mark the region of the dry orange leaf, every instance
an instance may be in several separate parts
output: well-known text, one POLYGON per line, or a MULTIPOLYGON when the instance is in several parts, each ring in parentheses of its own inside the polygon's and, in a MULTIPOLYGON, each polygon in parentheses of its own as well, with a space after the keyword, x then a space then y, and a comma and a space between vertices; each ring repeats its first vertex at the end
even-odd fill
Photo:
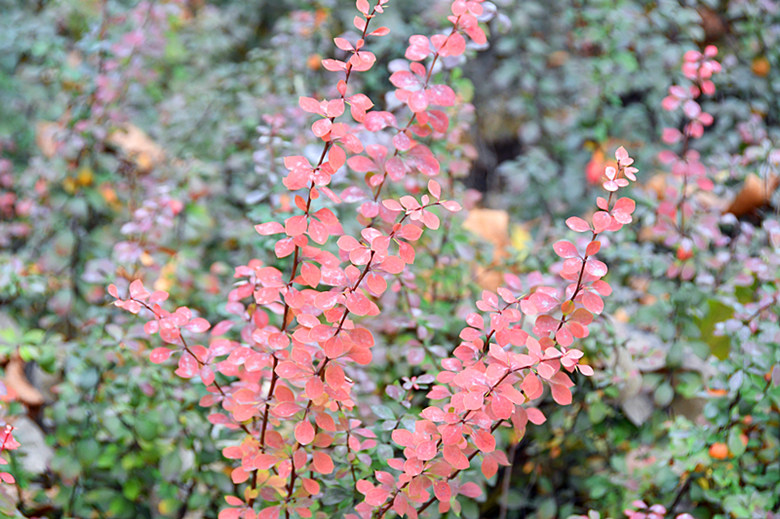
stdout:
POLYGON ((9 361, 5 368, 5 383, 7 387, 15 393, 17 400, 28 406, 33 407, 41 406, 44 402, 44 398, 40 391, 31 384, 24 373, 24 363, 18 355, 13 355, 9 361))
POLYGON ((773 192, 777 189, 780 184, 780 177, 771 173, 767 178, 763 179, 754 174, 751 174, 746 177, 742 188, 728 207, 724 212, 733 214, 738 217, 751 213, 769 203, 773 192))
POLYGON ((140 172, 147 173, 162 162, 165 158, 165 154, 162 148, 156 143, 144 132, 139 128, 129 123, 111 133, 108 138, 108 143, 120 149, 127 159, 134 163, 140 172))
POLYGON ((470 211, 468 216, 464 222, 463 227, 492 244, 495 248, 495 258, 498 259, 507 255, 506 250, 510 243, 509 228, 509 215, 506 211, 491 209, 481 209, 477 208, 470 211))
POLYGON ((509 214, 502 210, 476 208, 470 211, 463 225, 465 229, 477 235, 494 246, 494 261, 490 266, 486 267, 478 265, 475 270, 478 285, 483 289, 494 290, 503 284, 503 273, 493 268, 499 264, 501 259, 507 256, 507 249, 510 244, 509 225, 509 214))
POLYGON ((56 139, 56 135, 60 130, 61 128, 59 124, 54 122, 41 121, 36 124, 36 135, 35 137, 36 143, 42 154, 47 158, 51 158, 56 154, 58 147, 58 143, 56 139))

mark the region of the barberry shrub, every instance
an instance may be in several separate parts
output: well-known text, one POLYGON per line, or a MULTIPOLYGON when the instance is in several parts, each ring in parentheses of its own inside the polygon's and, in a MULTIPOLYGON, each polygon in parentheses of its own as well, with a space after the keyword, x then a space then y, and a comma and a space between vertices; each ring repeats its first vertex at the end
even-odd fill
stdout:
MULTIPOLYGON (((221 452, 236 464, 230 475, 239 492, 227 496, 220 518, 333 517, 385 517, 389 512, 414 518, 435 504, 440 513, 460 510, 459 496, 478 498, 482 491, 471 470, 475 458, 484 477, 491 478, 508 460, 502 449, 505 428, 515 443, 523 437, 528 423, 543 424, 546 418, 536 404, 548 388, 555 402, 564 406, 572 401, 573 373, 594 374, 573 342, 585 336, 612 289, 604 279, 608 267, 597 258, 605 233, 617 231, 632 221, 635 201, 617 194, 637 177, 633 161, 622 146, 615 154, 616 166, 605 169, 605 191, 589 220, 572 216, 565 223, 580 238, 555 242, 561 284, 528 283, 511 274, 496 292, 484 291, 449 354, 439 360, 440 370, 422 374, 408 373, 405 383, 414 391, 431 385, 418 411, 411 407, 386 433, 354 381, 372 363, 375 335, 370 322, 381 313, 387 293, 399 289, 394 280, 412 268, 423 232, 438 232, 443 212, 458 212, 462 205, 447 197, 438 179, 444 162, 433 150, 451 132, 447 109, 460 101, 454 90, 439 79, 446 77, 446 65, 465 53, 470 42, 485 45, 482 1, 455 0, 450 6, 449 27, 443 33, 410 37, 403 66, 395 64, 390 80, 398 106, 394 111, 377 109, 368 95, 355 91, 353 77, 376 65, 369 42, 390 32, 376 23, 389 0, 357 0, 353 24, 359 34, 333 39, 343 58, 322 60, 323 67, 339 76, 335 89, 327 99, 300 97, 299 108, 318 117, 311 127, 319 153, 284 157, 287 173, 282 182, 295 206, 290 216, 258 224, 255 231, 270 240, 275 257, 270 263, 255 259, 235 268, 235 283, 225 307, 231 318, 212 323, 187 306, 166 310, 167 290, 148 290, 138 278, 125 287, 108 286, 117 307, 146 318, 145 332, 158 335, 164 344, 151 350, 150 361, 159 364, 175 359, 177 376, 202 384, 207 392, 199 404, 212 409, 211 424, 235 431, 234 442, 221 452), (349 172, 361 174, 366 186, 353 185, 349 172), (340 193, 334 187, 341 181, 347 185, 340 193)), ((419 287, 417 297, 428 297, 426 287, 419 287)))
MULTIPOLYGON (((671 149, 661 152, 658 163, 670 166, 669 174, 661 173, 647 183, 647 197, 635 216, 644 227, 636 237, 621 235, 607 257, 620 266, 611 278, 623 288, 613 304, 612 336, 590 344, 587 354, 597 368, 593 392, 581 392, 570 413, 579 417, 568 422, 575 433, 544 461, 534 460, 532 469, 544 477, 559 476, 562 464, 576 467, 567 477, 586 476, 577 492, 589 506, 613 516, 634 498, 662 504, 668 517, 687 510, 698 517, 728 517, 766 516, 776 509, 780 474, 777 470, 777 420, 780 353, 777 349, 778 225, 776 212, 768 210, 776 184, 778 159, 777 140, 758 113, 737 125, 741 143, 711 152, 703 142, 715 126, 729 125, 729 92, 714 100, 715 83, 727 83, 731 70, 716 63, 717 50, 711 46, 681 54, 681 76, 660 104, 669 112, 662 138, 671 149), (570 457, 559 453, 581 448, 582 443, 588 446, 570 457)), ((545 429, 533 437, 536 444, 552 443, 545 429)), ((649 515, 653 510, 635 503, 633 514, 649 515)))

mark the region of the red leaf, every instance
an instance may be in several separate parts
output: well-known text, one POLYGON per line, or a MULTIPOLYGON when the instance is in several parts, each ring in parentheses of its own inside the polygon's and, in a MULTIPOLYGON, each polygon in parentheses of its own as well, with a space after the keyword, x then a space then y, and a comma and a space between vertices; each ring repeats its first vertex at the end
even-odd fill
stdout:
POLYGON ((294 434, 296 441, 302 445, 307 445, 313 441, 315 436, 315 432, 314 428, 309 421, 302 421, 296 425, 295 429, 294 434))
POLYGON ((259 234, 264 235, 270 235, 284 232, 284 227, 278 222, 267 222, 267 223, 256 225, 255 229, 259 234))
POLYGON ((334 38, 334 42, 337 47, 342 50, 346 51, 350 51, 354 50, 354 48, 351 43, 347 40, 346 39, 337 37, 338 38, 334 38))
POLYGON ((302 483, 304 488, 309 494, 314 495, 319 494, 320 490, 320 486, 318 482, 312 479, 308 478, 302 478, 302 483))
POLYGON ((280 515, 280 506, 273 506, 262 509, 257 516, 257 519, 278 519, 280 515))
POLYGON ((612 218, 608 212, 602 211, 597 211, 593 216, 594 233, 598 234, 608 229, 612 224, 612 218))
POLYGON ((324 69, 334 72, 346 70, 346 63, 342 61, 333 59, 323 59, 321 63, 324 69))
POLYGON ((449 484, 445 481, 437 481, 434 485, 434 494, 438 500, 444 503, 449 503, 451 496, 451 488, 449 484))
POLYGON ((556 242, 553 246, 554 250, 559 257, 564 258, 571 258, 579 256, 577 249, 570 241, 563 240, 556 242))
POLYGON ((607 274, 608 270, 607 266, 603 262, 590 258, 586 264, 585 271, 592 276, 599 278, 603 277, 607 274))
POLYGON ((329 149, 328 155, 329 163, 333 170, 335 172, 343 166, 346 161, 346 154, 340 146, 334 145, 329 149))
POLYGON ((591 230, 590 226, 586 221, 581 218, 577 217, 571 217, 566 220, 566 225, 572 230, 576 232, 586 232, 591 230))
POLYGON ((426 90, 427 98, 430 104, 441 106, 453 106, 457 100, 454 91, 448 85, 434 85, 426 90))
POLYGON ((327 454, 321 451, 315 451, 313 454, 313 460, 312 464, 314 471, 319 473, 326 474, 330 474, 334 469, 334 465, 331 457, 327 454))
POLYGON ((539 409, 531 407, 526 409, 525 410, 528 416, 528 420, 532 423, 536 425, 541 425, 547 420, 543 413, 539 409))
POLYGON ((491 457, 484 457, 481 467, 481 471, 487 480, 497 473, 498 467, 498 463, 491 457))
POLYGON ((158 364, 163 362, 167 360, 172 354, 172 350, 165 347, 159 347, 152 350, 150 354, 150 359, 152 363, 158 364))
POLYGON ((521 388, 526 394, 530 400, 534 400, 538 398, 542 395, 543 391, 543 387, 542 383, 537 376, 533 373, 529 373, 524 379, 521 388))
POLYGON ((397 124, 395 116, 391 113, 386 111, 372 111, 367 113, 363 120, 363 125, 368 131, 375 132, 379 131, 387 127, 396 127, 397 124))
POLYGON ((442 201, 441 204, 446 209, 451 212, 457 212, 461 210, 462 208, 460 204, 458 202, 454 201, 442 201))
POLYGON ((360 173, 363 173, 371 171, 377 171, 378 169, 376 163, 367 157, 361 155, 357 155, 349 158, 347 162, 350 168, 360 173))
POLYGON ((592 292, 585 292, 583 295, 582 302, 586 309, 595 314, 600 314, 604 308, 604 304, 601 298, 596 294, 592 292))
POLYGON ((275 253, 278 258, 282 258, 287 256, 291 254, 295 248, 295 245, 292 238, 283 238, 285 239, 278 240, 275 245, 275 253))
POLYGON ((428 189, 432 196, 437 200, 439 200, 441 195, 441 187, 438 182, 432 179, 428 180, 428 189))
POLYGON ((314 288, 318 286, 321 276, 320 269, 312 263, 304 263, 301 267, 301 276, 306 283, 308 285, 314 288))
POLYGON ((403 211, 404 209, 398 201, 390 199, 387 199, 382 202, 383 206, 389 210, 394 211, 403 211))
POLYGON ((459 494, 460 494, 473 499, 479 497, 482 493, 482 492, 479 486, 472 482, 466 482, 460 486, 459 490, 459 494))
POLYGON ((460 470, 465 470, 469 468, 469 460, 463 453, 460 448, 454 445, 446 445, 442 448, 444 459, 454 468, 460 470))
POLYGON ((591 241, 588 245, 586 249, 586 255, 589 256, 595 255, 600 249, 601 243, 598 241, 591 241))
POLYGON ((366 284, 369 291, 374 295, 378 297, 382 295, 387 288, 387 283, 385 279, 380 275, 372 272, 366 278, 366 284))
POLYGON ((198 364, 194 358, 188 354, 181 356, 178 363, 178 369, 174 371, 179 377, 184 378, 191 378, 199 373, 198 364))
POLYGON ((301 96, 299 99, 299 105, 304 111, 321 115, 325 115, 324 111, 323 111, 319 101, 313 98, 301 96))
POLYGON ((398 237, 412 241, 416 241, 422 236, 423 230, 419 227, 413 224, 407 224, 400 228, 400 229, 396 234, 398 237))
POLYGON ((345 377, 344 372, 342 368, 336 364, 330 363, 327 367, 325 371, 325 382, 332 388, 337 390, 341 388, 345 383, 345 377))
POLYGON ((450 35, 445 46, 441 51, 441 56, 459 56, 465 52, 466 44, 465 39, 458 33, 456 32, 450 35))
POLYGON ((203 318, 195 318, 189 322, 186 326, 186 328, 195 333, 201 333, 207 331, 211 326, 207 320, 203 318))
POLYGON ((408 101, 408 105, 411 111, 416 113, 424 111, 428 106, 428 99, 424 91, 418 91, 412 93, 409 97, 408 101))
POLYGON ((365 15, 369 14, 370 7, 369 4, 368 0, 356 0, 356 7, 358 11, 365 15))
POLYGON ((564 385, 551 383, 550 385, 551 387, 553 399, 560 405, 569 405, 572 401, 572 395, 570 390, 566 387, 564 385))
POLYGON ((145 300, 149 296, 149 292, 145 289, 141 280, 137 279, 130 284, 129 289, 130 298, 135 299, 141 300, 145 300))
POLYGON ((488 431, 483 429, 479 429, 471 436, 477 448, 481 451, 487 453, 491 452, 495 450, 496 443, 495 439, 492 434, 488 431))
POLYGON ((242 512, 242 510, 238 508, 228 508, 220 511, 217 519, 239 519, 242 512))
POLYGON ((391 436, 394 442, 399 445, 405 447, 409 447, 413 446, 415 442, 413 434, 409 431, 405 429, 396 429, 392 431, 391 436))
POLYGON ((316 376, 312 376, 307 382, 305 387, 306 395, 309 399, 313 400, 319 397, 324 391, 324 385, 320 378, 316 376))

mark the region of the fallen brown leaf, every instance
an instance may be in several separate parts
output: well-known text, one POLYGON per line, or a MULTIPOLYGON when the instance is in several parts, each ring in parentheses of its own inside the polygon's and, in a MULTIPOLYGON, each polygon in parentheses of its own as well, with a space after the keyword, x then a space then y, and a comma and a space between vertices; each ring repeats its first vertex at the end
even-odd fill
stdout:
POLYGON ((44 397, 29 381, 24 372, 24 361, 17 355, 13 355, 5 366, 5 385, 15 393, 18 400, 28 406, 33 407, 41 406, 44 402, 44 397))
POLYGON ((724 213, 730 213, 740 217, 751 213, 768 204, 774 191, 780 186, 780 177, 771 173, 767 178, 763 179, 754 174, 751 174, 746 177, 742 188, 731 203, 725 210, 724 213))
POLYGON ((107 139, 108 143, 119 149, 126 157, 130 161, 134 164, 141 173, 147 173, 156 167, 164 160, 165 156, 164 150, 156 143, 141 129, 129 123, 111 133, 107 139))

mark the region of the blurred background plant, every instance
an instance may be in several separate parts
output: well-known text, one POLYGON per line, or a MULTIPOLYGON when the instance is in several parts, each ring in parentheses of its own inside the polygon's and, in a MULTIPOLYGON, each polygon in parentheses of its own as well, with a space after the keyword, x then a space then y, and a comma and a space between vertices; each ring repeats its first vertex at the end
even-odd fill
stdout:
MULTIPOLYGON (((453 116, 451 138, 434 151, 447 156, 445 190, 466 196, 468 217, 450 216, 413 273, 398 280, 379 323, 375 371, 356 381, 388 428, 425 404, 423 374, 456 347, 463 318, 481 288, 495 288, 507 272, 533 283, 557 261, 548 244, 562 234, 561 217, 587 210, 614 149, 623 144, 635 150, 641 171, 637 228, 618 236, 606 256, 615 293, 586 350, 598 376, 580 380, 571 407, 541 406, 549 421, 508 450, 510 465, 492 478, 485 501, 464 503, 465 517, 563 517, 593 509, 615 517, 636 498, 700 517, 764 517, 778 512, 780 489, 780 377, 778 171, 780 160, 780 5, 759 0, 573 2, 496 0, 489 47, 469 63, 449 63, 455 93, 469 105, 453 116), (715 95, 701 102, 714 121, 694 143, 713 189, 681 187, 658 157, 671 146, 662 139, 664 128, 684 128, 660 107, 670 85, 683 81, 683 54, 716 43, 721 67, 715 95), (684 193, 691 200, 684 246, 657 238, 658 204, 684 193), (377 408, 384 394, 396 403, 377 408)), ((334 1, 30 1, 0 0, 0 352, 4 422, 13 423, 21 448, 4 453, 16 482, 0 486, 0 512, 13 517, 216 517, 223 495, 234 489, 221 450, 229 431, 213 426, 197 403, 199 391, 148 365, 149 344, 138 324, 107 306, 103 287, 115 278, 143 279, 213 319, 226 315, 220 287, 230 283, 233 266, 273 252, 251 229, 293 203, 278 192, 283 155, 306 149, 306 118, 297 105, 298 95, 324 96, 328 83, 320 59, 332 55, 330 38, 351 27, 351 12, 334 1)), ((381 102, 392 57, 404 52, 406 35, 439 23, 450 3, 396 0, 381 22, 393 32, 373 50, 383 65, 357 79, 375 102, 381 102)))

